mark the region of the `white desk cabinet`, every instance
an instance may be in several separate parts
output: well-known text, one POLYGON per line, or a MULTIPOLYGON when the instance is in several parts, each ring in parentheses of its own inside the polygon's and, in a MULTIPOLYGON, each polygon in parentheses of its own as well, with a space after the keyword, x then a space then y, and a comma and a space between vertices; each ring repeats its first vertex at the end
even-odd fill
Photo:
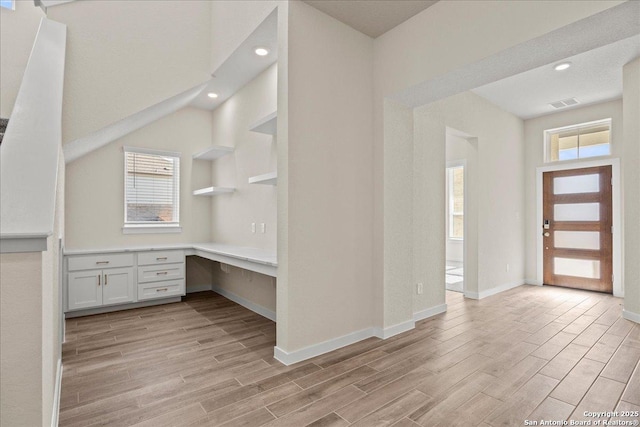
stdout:
POLYGON ((104 254, 94 254, 71 256, 67 257, 67 311, 97 308, 98 307, 130 303, 136 301, 135 276, 135 256, 131 253, 108 253, 104 254))
POLYGON ((185 258, 184 251, 154 251, 150 252, 140 252, 137 258, 138 262, 137 279, 137 297, 139 301, 185 295, 185 258))
POLYGON ((68 304, 69 310, 73 310, 91 308, 102 306, 126 303, 134 301, 134 292, 133 267, 126 268, 116 268, 100 270, 88 270, 84 271, 70 272, 68 278, 68 304))

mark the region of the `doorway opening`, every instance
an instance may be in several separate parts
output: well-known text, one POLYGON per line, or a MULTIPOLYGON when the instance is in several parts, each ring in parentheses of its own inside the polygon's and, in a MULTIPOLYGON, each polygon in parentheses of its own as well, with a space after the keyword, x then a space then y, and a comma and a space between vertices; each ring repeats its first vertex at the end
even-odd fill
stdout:
POLYGON ((445 277, 446 289, 451 291, 464 292, 464 207, 465 169, 464 162, 459 161, 455 162, 448 162, 446 170, 446 202, 445 206, 446 210, 446 254, 445 277))

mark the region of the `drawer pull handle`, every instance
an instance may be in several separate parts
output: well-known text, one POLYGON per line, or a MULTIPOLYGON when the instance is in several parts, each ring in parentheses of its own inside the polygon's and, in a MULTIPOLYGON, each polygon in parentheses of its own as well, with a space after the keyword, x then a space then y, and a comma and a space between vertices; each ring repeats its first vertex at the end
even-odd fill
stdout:
POLYGON ((97 261, 96 264, 109 264, 109 261, 97 261))
POLYGON ((156 260, 158 261, 162 261, 167 260, 167 257, 157 257, 156 260))
POLYGON ((166 271, 162 272, 158 272, 155 274, 160 275, 166 275, 169 273, 166 271))
POLYGON ((156 289, 157 292, 161 292, 168 291, 168 288, 160 288, 156 289))

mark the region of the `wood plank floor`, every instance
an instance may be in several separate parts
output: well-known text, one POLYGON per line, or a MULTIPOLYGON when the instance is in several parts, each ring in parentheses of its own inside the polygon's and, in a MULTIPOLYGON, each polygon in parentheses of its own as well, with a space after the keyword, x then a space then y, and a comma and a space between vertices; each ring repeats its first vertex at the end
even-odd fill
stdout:
POLYGON ((480 301, 466 300, 459 293, 447 292, 448 312, 420 322, 415 329, 384 341, 372 338, 288 368, 272 358, 276 324, 216 294, 210 293, 191 294, 179 303, 68 320, 63 355, 64 368, 61 401, 60 426, 293 426, 520 426, 528 419, 545 420, 586 419, 584 411, 640 410, 640 326, 621 317, 621 300, 607 295, 560 288, 522 286, 480 301))

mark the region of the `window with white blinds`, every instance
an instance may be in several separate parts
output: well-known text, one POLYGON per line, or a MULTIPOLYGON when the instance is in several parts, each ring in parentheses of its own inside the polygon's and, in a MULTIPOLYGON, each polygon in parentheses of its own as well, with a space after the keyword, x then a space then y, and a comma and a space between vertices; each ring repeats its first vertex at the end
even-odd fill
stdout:
POLYGON ((178 153, 153 152, 148 150, 125 148, 125 225, 179 225, 179 167, 180 159, 178 153))

